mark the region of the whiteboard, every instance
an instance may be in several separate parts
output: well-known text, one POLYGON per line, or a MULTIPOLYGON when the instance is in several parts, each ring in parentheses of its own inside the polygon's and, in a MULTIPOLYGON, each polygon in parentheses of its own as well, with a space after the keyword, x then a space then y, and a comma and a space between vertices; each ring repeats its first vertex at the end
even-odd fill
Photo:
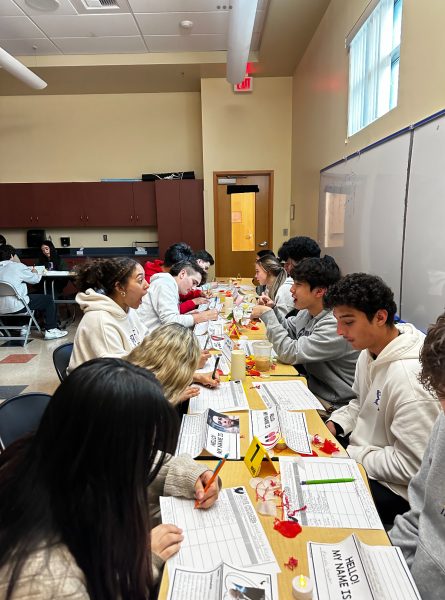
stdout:
POLYGON ((409 182, 403 270, 401 315, 403 319, 412 322, 424 332, 444 310, 445 282, 445 116, 437 119, 415 129, 413 142, 412 159, 409 182))
POLYGON ((405 211, 406 184, 410 141, 410 133, 406 132, 385 142, 329 168, 321 173, 319 212, 319 231, 318 240, 323 253, 334 257, 344 275, 358 271, 379 275, 393 291, 396 302, 399 310, 400 302, 402 251, 405 211))

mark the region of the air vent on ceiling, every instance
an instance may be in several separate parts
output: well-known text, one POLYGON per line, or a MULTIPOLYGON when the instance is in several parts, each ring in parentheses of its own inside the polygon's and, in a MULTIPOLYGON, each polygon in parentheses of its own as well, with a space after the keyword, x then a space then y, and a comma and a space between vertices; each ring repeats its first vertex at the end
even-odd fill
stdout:
POLYGON ((130 11, 127 0, 71 0, 71 2, 75 7, 79 14, 99 14, 110 13, 114 14, 131 12, 130 11))

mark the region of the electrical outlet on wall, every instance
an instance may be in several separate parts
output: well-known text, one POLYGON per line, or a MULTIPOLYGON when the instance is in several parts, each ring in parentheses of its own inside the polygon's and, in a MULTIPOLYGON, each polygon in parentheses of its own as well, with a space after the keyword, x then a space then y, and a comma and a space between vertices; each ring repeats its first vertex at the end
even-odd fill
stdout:
POLYGON ((108 241, 108 237, 107 234, 103 234, 103 241, 108 241))
POLYGON ((284 229, 283 230, 283 236, 288 236, 288 229, 286 228, 284 229))

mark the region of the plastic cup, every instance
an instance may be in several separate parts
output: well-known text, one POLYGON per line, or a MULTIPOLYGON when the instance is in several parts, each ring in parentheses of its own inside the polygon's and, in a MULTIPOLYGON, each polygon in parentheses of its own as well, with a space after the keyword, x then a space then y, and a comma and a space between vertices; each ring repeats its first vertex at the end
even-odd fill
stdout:
POLYGON ((263 341, 256 341, 252 343, 254 359, 255 363, 255 369, 261 373, 262 375, 267 376, 270 374, 271 362, 272 345, 270 342, 261 340, 263 341))

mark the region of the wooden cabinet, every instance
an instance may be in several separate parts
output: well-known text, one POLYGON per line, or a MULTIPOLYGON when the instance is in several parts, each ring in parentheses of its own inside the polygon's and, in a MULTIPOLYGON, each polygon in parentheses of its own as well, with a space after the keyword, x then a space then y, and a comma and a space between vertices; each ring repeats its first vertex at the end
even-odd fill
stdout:
POLYGON ((159 255, 163 256, 167 247, 174 243, 181 241, 188 243, 194 250, 205 249, 204 215, 203 180, 157 180, 155 185, 158 237, 159 243, 159 255))
POLYGON ((22 184, 10 183, 0 184, 0 209, 2 214, 1 223, 2 228, 65 227, 127 227, 156 226, 155 191, 154 182, 62 182, 58 183, 38 183, 22 184))

